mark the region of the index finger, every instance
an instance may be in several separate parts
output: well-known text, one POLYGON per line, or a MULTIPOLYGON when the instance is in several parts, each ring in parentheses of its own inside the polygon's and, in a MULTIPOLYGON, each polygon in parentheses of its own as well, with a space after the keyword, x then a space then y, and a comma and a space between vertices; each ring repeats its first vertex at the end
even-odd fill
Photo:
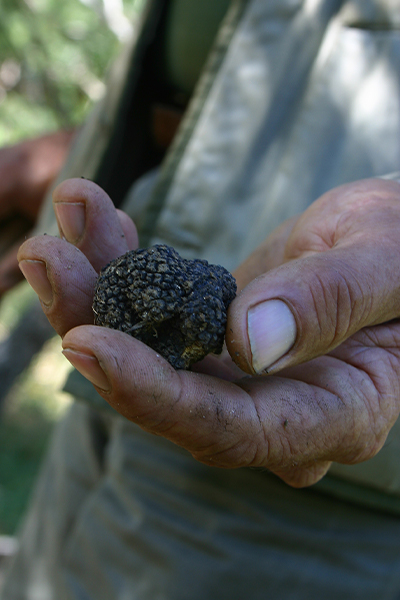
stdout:
POLYGON ((80 179, 71 179, 63 182, 53 191, 53 204, 60 232, 61 237, 79 248, 97 272, 110 261, 130 250, 137 247, 138 241, 136 229, 132 221, 127 216, 122 219, 106 192, 96 184, 88 180, 80 179))

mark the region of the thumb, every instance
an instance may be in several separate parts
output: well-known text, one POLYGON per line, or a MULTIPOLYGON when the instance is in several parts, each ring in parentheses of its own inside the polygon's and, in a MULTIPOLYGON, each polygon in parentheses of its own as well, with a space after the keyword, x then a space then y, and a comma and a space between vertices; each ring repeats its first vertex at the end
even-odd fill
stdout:
POLYGON ((249 373, 275 372, 285 367, 292 366, 329 352, 363 327, 375 325, 400 316, 400 270, 392 242, 375 244, 370 239, 363 242, 348 244, 291 261, 259 277, 249 284, 233 302, 229 309, 227 329, 227 347, 233 359, 240 368, 249 373))

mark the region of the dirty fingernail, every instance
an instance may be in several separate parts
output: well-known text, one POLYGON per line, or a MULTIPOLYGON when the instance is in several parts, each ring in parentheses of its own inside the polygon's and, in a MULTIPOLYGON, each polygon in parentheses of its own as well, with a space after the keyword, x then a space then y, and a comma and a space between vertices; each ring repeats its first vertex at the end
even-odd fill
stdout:
POLYGON ((296 323, 292 313, 286 304, 280 300, 268 300, 257 305, 248 311, 248 332, 252 356, 252 365, 256 373, 260 373, 268 368, 285 354, 293 345, 295 341, 297 332, 296 323))
POLYGON ((57 202, 53 204, 58 224, 60 231, 60 235, 70 243, 75 243, 83 236, 85 225, 85 205, 81 202, 74 203, 70 202, 57 202))
POLYGON ((51 305, 53 298, 53 291, 47 275, 46 265, 44 261, 36 260, 25 260, 20 261, 19 266, 25 278, 39 297, 40 300, 46 305, 51 305))
POLYGON ((84 377, 101 390, 109 392, 111 388, 109 381, 95 356, 69 348, 64 348, 62 352, 69 361, 84 377))

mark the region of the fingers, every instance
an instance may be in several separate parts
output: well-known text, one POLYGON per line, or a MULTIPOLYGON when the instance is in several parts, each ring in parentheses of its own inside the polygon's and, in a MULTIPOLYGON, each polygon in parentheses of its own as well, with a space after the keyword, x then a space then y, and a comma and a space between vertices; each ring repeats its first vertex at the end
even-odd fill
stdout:
MULTIPOLYGON (((316 482, 328 469, 330 461, 353 462, 366 459, 379 448, 395 415, 394 391, 379 392, 373 375, 365 376, 367 364, 377 364, 374 353, 365 352, 365 344, 355 348, 351 361, 333 355, 314 358, 340 346, 341 351, 358 337, 342 343, 356 331, 400 315, 398 248, 400 186, 391 182, 366 182, 341 188, 321 198, 300 218, 283 229, 274 246, 267 245, 251 264, 253 278, 260 264, 269 271, 248 284, 229 310, 227 344, 231 355, 243 370, 254 373, 287 367, 280 377, 253 377, 234 382, 232 368, 221 379, 205 374, 174 370, 166 361, 145 345, 123 333, 93 326, 91 306, 97 270, 138 242, 132 222, 115 210, 106 194, 92 183, 74 179, 57 188, 54 200, 62 240, 45 236, 30 240, 21 247, 19 255, 23 272, 41 298, 47 316, 62 337, 65 355, 116 410, 148 431, 167 438, 190 451, 195 458, 207 464, 229 468, 249 466, 268 468, 292 485, 301 486, 316 482), (266 261, 265 256, 275 246, 276 254, 266 261), (354 366, 360 355, 365 362, 354 366), (309 364, 295 367, 308 359, 309 364)), ((383 370, 399 362, 386 357, 380 361, 379 377, 392 385, 399 377, 383 370)), ((241 280, 247 284, 245 271, 241 280)))
POLYGON ((117 208, 116 212, 119 219, 123 234, 128 247, 128 250, 132 250, 138 248, 138 236, 135 224, 129 216, 123 211, 117 208))
POLYGON ((64 354, 73 365, 96 386, 97 391, 120 413, 147 431, 164 437, 185 448, 198 460, 209 465, 226 468, 255 467, 269 469, 291 485, 300 487, 314 483, 325 474, 332 460, 350 462, 365 458, 367 452, 377 447, 375 431, 370 422, 370 408, 366 406, 360 384, 360 375, 353 369, 344 369, 339 360, 323 356, 316 364, 310 363, 307 377, 309 382, 279 377, 263 378, 259 377, 245 378, 235 383, 188 371, 175 371, 165 360, 139 341, 119 331, 85 325, 69 331, 63 341, 64 354), (319 372, 319 381, 312 382, 314 371, 319 372))
POLYGON ((70 328, 87 323, 93 323, 92 303, 97 274, 87 259, 77 248, 63 240, 49 236, 38 236, 29 240, 22 245, 18 254, 19 265, 23 274, 41 300, 43 309, 51 324, 59 335, 63 337, 70 328))
POLYGON ((400 184, 391 181, 367 180, 333 190, 311 206, 296 223, 287 240, 284 255, 285 263, 261 276, 248 285, 230 307, 227 332, 227 347, 234 361, 244 370, 251 373, 273 372, 327 353, 364 327, 381 323, 400 316, 400 264, 397 258, 400 251, 400 184))
POLYGON ((137 247, 138 238, 134 224, 126 215, 122 215, 121 211, 117 212, 112 202, 106 193, 98 186, 91 181, 80 179, 70 179, 59 185, 53 193, 53 204, 60 232, 61 237, 77 247, 83 252, 97 272, 110 261, 131 249, 137 247))
POLYGON ((64 353, 73 365, 96 386, 99 392, 116 410, 148 431, 163 436, 188 449, 197 459, 210 464, 233 467, 249 464, 255 456, 248 450, 247 434, 251 434, 254 427, 259 428, 257 417, 243 391, 232 383, 208 376, 184 371, 176 371, 160 356, 139 341, 121 332, 99 327, 80 327, 68 332, 63 341, 64 353))
POLYGON ((54 205, 62 239, 46 236, 39 236, 26 241, 21 247, 18 254, 21 271, 41 299, 44 312, 57 332, 62 336, 70 329, 79 325, 93 323, 92 303, 98 271, 111 260, 137 246, 137 235, 135 226, 128 216, 116 210, 108 196, 95 184, 86 180, 76 179, 67 181, 57 187, 54 193, 54 205))
POLYGON ((175 371, 165 360, 144 344, 119 331, 96 327, 80 327, 68 332, 63 341, 64 354, 76 368, 94 384, 99 392, 117 411, 149 432, 165 437, 188 450, 198 460, 211 465, 232 468, 247 466, 260 466, 266 459, 265 439, 254 405, 244 390, 230 382, 208 376, 186 371, 175 371))

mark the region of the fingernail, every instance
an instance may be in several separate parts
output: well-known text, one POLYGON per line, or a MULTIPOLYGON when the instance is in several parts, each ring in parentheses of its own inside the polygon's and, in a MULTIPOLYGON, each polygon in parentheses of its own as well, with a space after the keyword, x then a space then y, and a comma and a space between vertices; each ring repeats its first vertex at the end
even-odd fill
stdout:
POLYGON ((74 243, 78 241, 84 233, 85 223, 85 204, 80 202, 75 203, 67 202, 54 202, 54 208, 61 236, 69 242, 74 243))
POLYGON ((46 305, 51 305, 53 298, 53 293, 52 288, 47 276, 46 265, 44 261, 36 260, 25 260, 20 261, 19 266, 25 278, 39 297, 40 300, 46 305))
POLYGON ((296 323, 292 313, 286 304, 280 300, 268 300, 257 305, 248 311, 248 332, 252 356, 252 365, 256 373, 260 373, 269 367, 288 352, 295 342, 297 332, 296 323))
POLYGON ((101 390, 109 392, 111 390, 111 386, 96 357, 92 355, 68 348, 64 348, 62 352, 69 361, 84 377, 101 390))

